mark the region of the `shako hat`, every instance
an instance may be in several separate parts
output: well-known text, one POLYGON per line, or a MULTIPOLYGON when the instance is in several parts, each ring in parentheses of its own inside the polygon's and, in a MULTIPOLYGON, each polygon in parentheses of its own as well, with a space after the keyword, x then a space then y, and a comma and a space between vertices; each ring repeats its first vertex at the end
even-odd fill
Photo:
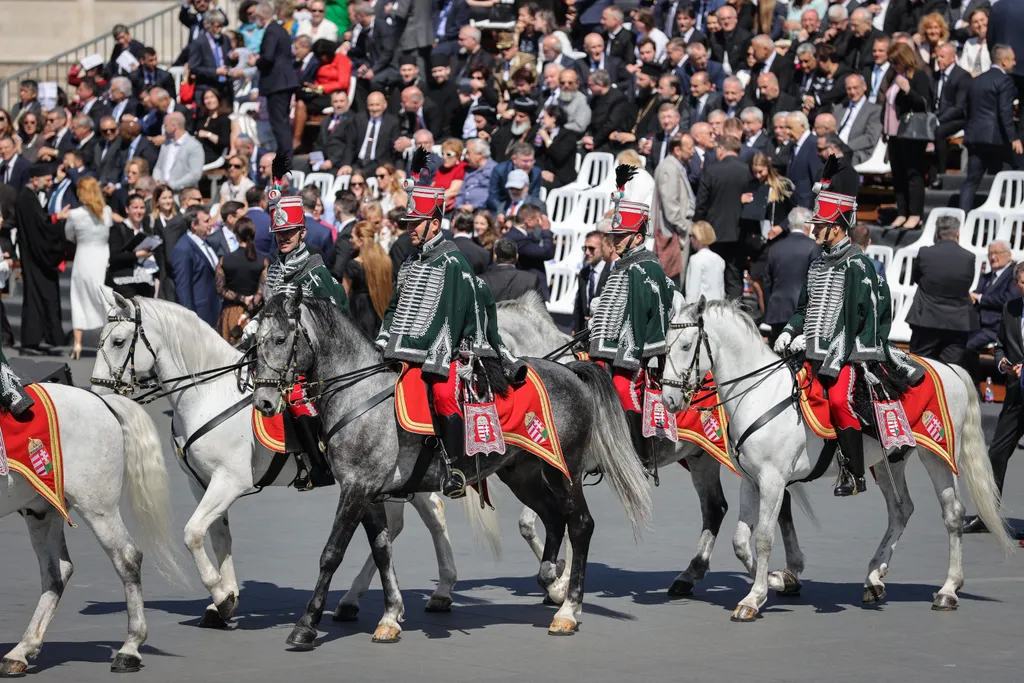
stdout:
POLYGON ((270 230, 271 233, 299 229, 305 227, 305 220, 301 197, 297 196, 283 196, 279 198, 273 211, 273 221, 270 230))
POLYGON ((838 225, 850 230, 856 224, 857 195, 859 188, 853 182, 860 180, 856 174, 839 174, 845 162, 834 155, 830 155, 823 168, 821 181, 815 184, 814 189, 816 193, 813 216, 809 222, 816 224, 838 225))
POLYGON ((650 217, 650 209, 646 203, 623 200, 625 186, 636 174, 637 168, 627 164, 621 164, 616 167, 615 173, 616 191, 611 195, 615 210, 610 233, 628 233, 646 235, 650 217))
MULTIPOLYGON (((406 178, 405 183, 405 188, 409 195, 409 200, 406 213, 400 220, 407 223, 419 223, 425 220, 442 219, 444 214, 445 192, 444 188, 415 185, 412 178, 406 178)), ((419 147, 415 150, 411 166, 411 175, 417 176, 428 168, 429 152, 424 147, 419 147)))

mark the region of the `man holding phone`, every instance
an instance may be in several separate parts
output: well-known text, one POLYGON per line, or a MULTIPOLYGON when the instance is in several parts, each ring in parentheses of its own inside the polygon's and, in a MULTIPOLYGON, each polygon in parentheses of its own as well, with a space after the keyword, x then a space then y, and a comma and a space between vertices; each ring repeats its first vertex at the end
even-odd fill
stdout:
MULTIPOLYGON (((1024 364, 1024 320, 1024 299, 1018 298, 1005 303, 998 333, 998 341, 996 349, 997 369, 1006 377, 1006 392, 995 433, 989 448, 989 454, 996 482, 1001 495, 1009 458, 1015 452, 1018 442, 1024 434, 1024 400, 1021 382, 1022 368, 1024 364)), ((967 516, 964 522, 964 533, 976 533, 989 531, 978 516, 967 516)), ((1014 266, 1013 274, 1014 284, 1024 294, 1024 263, 1014 266)), ((1024 539, 1024 533, 1018 532, 1017 539, 1024 539)))

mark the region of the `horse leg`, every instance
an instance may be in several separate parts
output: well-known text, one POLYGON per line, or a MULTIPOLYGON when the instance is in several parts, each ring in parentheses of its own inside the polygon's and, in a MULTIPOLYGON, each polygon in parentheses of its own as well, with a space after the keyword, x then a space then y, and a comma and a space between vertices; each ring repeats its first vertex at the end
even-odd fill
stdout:
POLYGON ((723 520, 728 509, 728 505, 720 481, 720 466, 717 460, 705 454, 687 459, 692 482, 699 499, 702 516, 702 530, 698 543, 697 550, 688 567, 675 578, 668 591, 668 597, 683 597, 692 595, 695 584, 703 579, 709 567, 711 555, 723 520))
MULTIPOLYGON (((333 620, 337 622, 357 621, 359 610, 359 601, 368 591, 377 568, 372 551, 367 557, 361 570, 353 580, 349 589, 342 598, 333 615, 333 620)), ((404 529, 404 503, 386 502, 385 507, 390 538, 393 542, 404 529)))
POLYGON ((561 607, 556 613, 549 628, 549 635, 571 635, 577 627, 577 617, 581 614, 586 566, 589 552, 589 547, 595 525, 584 497, 579 486, 574 486, 568 493, 565 513, 571 550, 567 549, 566 561, 570 572, 567 589, 561 607))
MULTIPOLYGON (((897 502, 895 492, 887 474, 883 472, 875 479, 886 502, 888 517, 888 527, 875 554, 870 562, 863 590, 862 603, 866 605, 877 603, 885 598, 886 590, 883 580, 886 575, 893 551, 914 510, 914 506, 905 482, 905 470, 906 458, 898 463, 891 463, 890 467, 902 501, 902 505, 897 502)), ((883 464, 879 463, 878 467, 883 468, 883 464)))
MULTIPOLYGON (((336 513, 328 539, 320 558, 320 571, 314 590, 303 615, 298 621, 287 639, 286 643, 298 650, 309 650, 313 649, 317 633, 317 627, 321 620, 332 578, 342 560, 356 527, 361 523, 371 503, 372 493, 350 486, 347 490, 342 488, 336 513)), ((338 481, 342 487, 347 484, 342 481, 338 481)))
POLYGON ((450 612, 452 603, 451 592, 457 580, 457 571, 453 552, 447 528, 443 499, 435 493, 428 494, 418 494, 413 497, 412 503, 431 535, 438 563, 439 578, 438 584, 425 608, 426 612, 450 612))
POLYGON ((759 513, 754 531, 755 536, 756 558, 754 582, 749 593, 739 604, 731 617, 733 621, 751 622, 757 617, 757 613, 767 600, 769 563, 777 523, 785 491, 786 480, 776 472, 762 471, 759 478, 759 513))
POLYGON ((565 535, 566 525, 562 510, 548 493, 549 489, 545 477, 536 469, 520 466, 513 470, 503 469, 497 472, 498 476, 513 492, 519 500, 541 520, 545 531, 545 542, 540 558, 540 566, 537 578, 539 584, 545 591, 545 604, 561 605, 564 601, 568 582, 562 580, 562 569, 557 565, 558 554, 565 535))
POLYGON ((393 643, 400 639, 401 628, 399 624, 404 614, 404 606, 398 583, 393 561, 391 541, 388 531, 388 522, 383 503, 375 503, 368 507, 362 521, 371 549, 372 555, 381 577, 385 606, 385 612, 374 633, 372 641, 376 643, 393 643))
POLYGON ((207 628, 224 628, 237 609, 238 601, 238 589, 230 556, 230 532, 226 519, 227 510, 245 490, 239 483, 232 483, 227 476, 217 472, 204 492, 191 476, 188 481, 199 502, 185 528, 185 545, 192 555, 203 584, 213 597, 213 604, 207 607, 198 625, 207 628), (219 560, 219 566, 215 566, 208 556, 204 543, 207 533, 215 526, 219 527, 211 537, 219 560), (229 564, 229 577, 225 577, 221 570, 225 561, 229 564), (223 524, 215 524, 223 519, 223 524))
POLYGON ((784 494, 778 521, 783 541, 786 558, 786 569, 774 571, 769 574, 769 587, 777 592, 777 595, 784 597, 794 597, 800 595, 801 585, 799 577, 804 568, 804 558, 800 548, 793 520, 792 512, 791 495, 788 489, 784 494))
POLYGON ((54 615, 63 592, 73 572, 73 567, 68 554, 63 529, 63 517, 48 506, 40 513, 25 511, 23 515, 28 527, 33 548, 37 556, 41 573, 42 591, 36 608, 21 641, 0 660, 0 677, 13 677, 25 675, 28 659, 35 657, 40 651, 45 633, 54 615))
POLYGON ((929 451, 919 449, 922 461, 931 478, 941 505, 943 519, 949 538, 949 565, 947 579, 935 597, 932 606, 932 610, 949 611, 957 609, 958 603, 957 591, 962 587, 964 581, 962 562, 962 533, 964 506, 960 497, 957 482, 947 464, 929 451))
POLYGON ((128 639, 112 660, 111 671, 116 673, 135 672, 142 666, 138 648, 146 641, 148 633, 141 583, 141 573, 142 553, 135 545, 125 526, 119 510, 115 507, 107 513, 80 509, 83 518, 94 534, 112 562, 116 571, 124 586, 128 619, 128 639))
POLYGON ((753 553, 750 543, 750 538, 756 525, 759 500, 759 491, 750 478, 745 477, 741 479, 739 518, 733 538, 733 546, 735 555, 741 562, 750 576, 754 577, 755 567, 753 553))
POLYGON ((529 506, 524 506, 518 521, 520 534, 530 547, 539 562, 543 560, 543 548, 536 530, 536 523, 537 515, 529 506))

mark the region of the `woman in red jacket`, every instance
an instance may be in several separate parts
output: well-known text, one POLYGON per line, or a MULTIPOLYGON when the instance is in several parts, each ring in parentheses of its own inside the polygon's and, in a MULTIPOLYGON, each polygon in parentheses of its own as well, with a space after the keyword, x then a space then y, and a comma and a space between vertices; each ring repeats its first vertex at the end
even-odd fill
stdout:
POLYGON ((337 51, 338 45, 332 41, 322 39, 316 41, 312 47, 314 55, 321 65, 317 71, 314 83, 304 83, 295 100, 293 131, 293 145, 296 150, 301 146, 303 133, 310 114, 317 115, 330 107, 331 93, 340 90, 349 91, 351 72, 351 62, 345 54, 337 51))

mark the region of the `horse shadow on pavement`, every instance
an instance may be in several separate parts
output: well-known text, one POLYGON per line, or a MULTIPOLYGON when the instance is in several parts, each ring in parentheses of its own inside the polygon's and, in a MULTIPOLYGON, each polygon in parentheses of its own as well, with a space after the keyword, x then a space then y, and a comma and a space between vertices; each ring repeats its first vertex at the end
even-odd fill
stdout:
MULTIPOLYGON (((29 660, 29 674, 34 675, 68 663, 90 663, 109 666, 116 652, 122 647, 123 642, 115 641, 67 642, 46 640, 38 656, 29 660)), ((145 667, 146 658, 155 656, 178 657, 182 656, 146 644, 138 649, 143 659, 143 671, 145 667)), ((0 643, 0 650, 7 652, 17 644, 16 643, 0 643)))

